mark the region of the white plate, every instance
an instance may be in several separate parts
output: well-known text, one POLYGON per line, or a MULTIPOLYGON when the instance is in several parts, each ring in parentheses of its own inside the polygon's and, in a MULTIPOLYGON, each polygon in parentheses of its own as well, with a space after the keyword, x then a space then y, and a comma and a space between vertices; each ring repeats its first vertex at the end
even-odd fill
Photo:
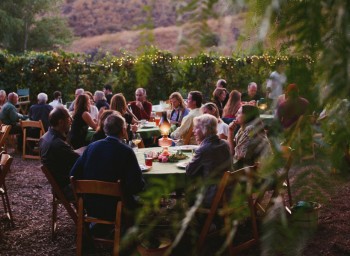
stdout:
POLYGON ((150 166, 148 166, 141 164, 139 165, 142 172, 146 172, 150 170, 152 167, 150 166))
POLYGON ((189 163, 187 162, 180 162, 182 163, 177 163, 176 165, 178 168, 185 169, 186 167, 189 163))
POLYGON ((179 150, 186 151, 190 151, 195 150, 200 146, 196 145, 181 145, 183 146, 179 146, 178 149, 179 150))
POLYGON ((157 127, 153 124, 146 124, 141 127, 143 128, 153 128, 157 127))

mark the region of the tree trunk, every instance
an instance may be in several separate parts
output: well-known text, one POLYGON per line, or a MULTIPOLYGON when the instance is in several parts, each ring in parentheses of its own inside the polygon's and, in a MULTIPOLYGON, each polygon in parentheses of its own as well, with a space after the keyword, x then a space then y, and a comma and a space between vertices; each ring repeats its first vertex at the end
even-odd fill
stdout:
POLYGON ((23 47, 24 53, 27 49, 28 33, 28 21, 26 18, 24 25, 24 43, 23 47))

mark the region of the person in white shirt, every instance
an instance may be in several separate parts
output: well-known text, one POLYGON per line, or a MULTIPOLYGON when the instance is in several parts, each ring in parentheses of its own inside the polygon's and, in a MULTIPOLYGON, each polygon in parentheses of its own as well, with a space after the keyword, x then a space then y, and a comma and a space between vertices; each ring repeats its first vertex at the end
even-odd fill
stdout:
POLYGON ((219 110, 215 103, 211 102, 204 104, 201 108, 202 113, 204 114, 208 114, 212 115, 216 117, 218 121, 217 130, 217 134, 220 139, 223 139, 227 140, 229 130, 228 125, 223 121, 221 119, 219 115, 219 110))
POLYGON ((61 96, 62 98, 62 95, 60 91, 55 91, 53 95, 54 96, 54 100, 48 104, 50 105, 54 108, 58 106, 63 106, 61 96))
POLYGON ((286 84, 287 79, 284 73, 285 67, 283 64, 277 64, 276 71, 273 71, 270 75, 269 79, 267 81, 266 87, 267 97, 270 101, 270 105, 272 110, 274 110, 275 109, 277 105, 278 97, 283 94, 283 89, 285 82, 286 84))
MULTIPOLYGON (((182 119, 182 121, 181 126, 177 128, 174 132, 171 133, 171 138, 176 139, 183 139, 191 128, 193 124, 193 121, 194 117, 200 116, 201 114, 200 108, 202 104, 202 93, 198 91, 190 91, 188 95, 187 104, 187 108, 191 109, 190 110, 189 114, 182 119)), ((190 140, 190 144, 197 144, 194 135, 192 135, 190 140)))

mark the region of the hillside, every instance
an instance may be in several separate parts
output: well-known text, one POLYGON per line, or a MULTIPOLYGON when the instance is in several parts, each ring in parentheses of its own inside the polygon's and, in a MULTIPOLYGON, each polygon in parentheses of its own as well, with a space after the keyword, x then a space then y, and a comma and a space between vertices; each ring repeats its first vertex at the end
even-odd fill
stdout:
POLYGON ((175 25, 176 19, 176 1, 166 0, 159 1, 145 0, 66 0, 62 8, 63 15, 68 18, 69 25, 73 28, 75 35, 82 37, 86 37, 110 33, 119 32, 125 30, 134 30, 144 25, 151 16, 154 27, 175 25), (145 11, 150 8, 150 12, 145 11))
MULTIPOLYGON (((75 52, 96 53, 98 50, 103 51, 109 51, 118 54, 121 49, 133 52, 145 45, 145 41, 163 50, 167 50, 179 54, 196 54, 201 48, 198 37, 200 29, 198 29, 199 23, 189 23, 190 17, 194 13, 180 14, 179 9, 185 1, 178 1, 164 0, 160 1, 148 0, 117 0, 66 0, 62 8, 62 13, 67 19, 77 38, 72 45, 68 46, 65 50, 75 52)), ((228 16, 227 14, 231 9, 226 5, 218 4, 215 8, 216 13, 220 14, 218 19, 209 19, 208 24, 213 34, 215 50, 225 54, 230 54, 232 50, 237 48, 237 38, 244 36, 243 29, 244 25, 243 20, 244 15, 242 13, 235 16, 228 16)), ((250 44, 249 40, 244 45, 250 44)))

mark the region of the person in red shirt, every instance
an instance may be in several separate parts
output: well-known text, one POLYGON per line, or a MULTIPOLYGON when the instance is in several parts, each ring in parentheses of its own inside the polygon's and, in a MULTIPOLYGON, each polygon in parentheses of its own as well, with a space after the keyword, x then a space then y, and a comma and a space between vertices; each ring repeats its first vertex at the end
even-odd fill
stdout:
POLYGON ((135 96, 136 100, 129 103, 129 105, 131 108, 133 114, 140 120, 145 119, 149 121, 152 110, 152 104, 148 101, 146 99, 147 93, 146 95, 146 90, 142 88, 138 88, 135 92, 135 96))

